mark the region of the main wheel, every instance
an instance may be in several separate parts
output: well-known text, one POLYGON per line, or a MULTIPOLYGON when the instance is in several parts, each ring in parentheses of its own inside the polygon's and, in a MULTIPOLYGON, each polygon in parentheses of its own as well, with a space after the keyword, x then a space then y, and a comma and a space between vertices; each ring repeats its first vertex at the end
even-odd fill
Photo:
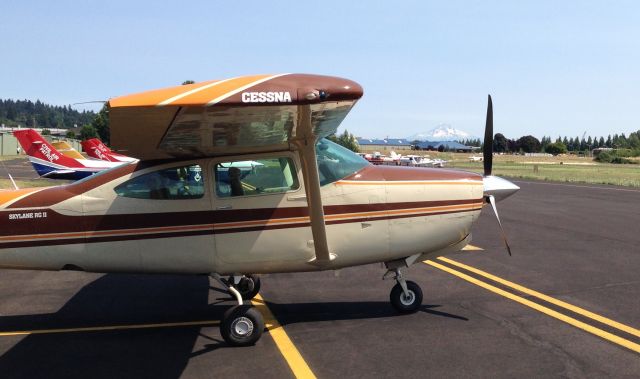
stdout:
POLYGON ((417 311, 422 303, 423 295, 420 286, 412 281, 406 281, 408 293, 405 294, 400 284, 396 284, 392 289, 390 295, 390 301, 393 307, 400 313, 413 313, 417 311))
POLYGON ((240 293, 242 297, 242 299, 246 300, 250 300, 254 298, 259 292, 261 284, 260 277, 257 275, 246 275, 241 279, 236 288, 240 293))
POLYGON ((240 306, 235 306, 226 311, 223 317, 220 327, 222 337, 230 346, 245 346, 254 345, 262 335, 264 327, 264 321, 260 312, 256 309, 248 305, 242 305, 240 306))

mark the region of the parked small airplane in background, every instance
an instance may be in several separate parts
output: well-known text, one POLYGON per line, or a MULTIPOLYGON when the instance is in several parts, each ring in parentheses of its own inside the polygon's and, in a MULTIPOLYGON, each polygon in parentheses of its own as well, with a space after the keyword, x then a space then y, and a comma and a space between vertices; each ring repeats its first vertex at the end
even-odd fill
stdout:
POLYGON ((23 130, 17 130, 13 132, 25 153, 29 155, 29 160, 38 174, 42 177, 58 179, 78 180, 99 172, 122 164, 122 162, 109 162, 98 160, 93 160, 85 159, 74 148, 72 152, 68 150, 64 153, 59 151, 43 137, 39 133, 32 129, 25 129, 23 130), (66 154, 75 155, 74 152, 83 158, 72 158, 66 154))
MULTIPOLYGON (((373 165, 352 152, 323 138, 332 134, 363 94, 362 86, 350 80, 319 75, 283 74, 249 76, 173 87, 115 98, 108 101, 112 144, 140 159, 67 185, 42 189, 26 189, 0 192, 0 268, 110 272, 209 274, 225 288, 239 303, 225 312, 220 327, 223 339, 230 345, 244 346, 255 343, 263 332, 264 322, 260 312, 242 302, 258 294, 261 282, 256 274, 329 270, 381 262, 387 267, 384 277, 397 281, 390 293, 390 303, 400 313, 416 312, 422 304, 421 286, 406 279, 401 270, 425 259, 458 251, 471 241, 471 226, 478 218, 484 203, 490 203, 497 216, 496 201, 511 195, 520 188, 491 174, 493 128, 491 98, 488 105, 484 156, 485 175, 455 170, 373 165)), ((25 131, 22 143, 26 150, 39 152, 38 167, 71 158, 60 156, 42 139, 27 139, 25 131)))
POLYGON ((474 162, 479 162, 483 161, 483 157, 481 156, 470 156, 469 159, 469 161, 474 162))
POLYGON ((82 147, 84 152, 90 157, 101 160, 105 161, 116 162, 128 162, 135 161, 138 159, 114 152, 108 147, 98 138, 92 138, 81 142, 82 147))
POLYGON ((409 155, 404 155, 399 159, 400 165, 404 166, 421 167, 433 167, 433 162, 427 155, 427 157, 416 155, 411 154, 409 155))

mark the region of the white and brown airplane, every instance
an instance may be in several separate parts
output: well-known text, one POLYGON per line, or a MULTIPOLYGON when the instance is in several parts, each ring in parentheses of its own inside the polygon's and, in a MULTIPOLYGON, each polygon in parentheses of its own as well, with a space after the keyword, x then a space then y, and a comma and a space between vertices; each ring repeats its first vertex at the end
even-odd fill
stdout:
MULTIPOLYGON (((471 241, 470 229, 485 202, 492 203, 513 193, 519 188, 506 180, 491 176, 491 143, 486 144, 485 176, 465 171, 372 165, 359 156, 327 140, 362 95, 362 87, 351 80, 317 75, 286 74, 247 76, 175 87, 110 99, 111 142, 120 152, 138 159, 67 185, 47 188, 0 191, 0 268, 46 270, 79 270, 97 272, 208 274, 217 279, 239 303, 227 311, 221 323, 221 334, 230 345, 252 345, 262 334, 264 324, 261 314, 243 301, 256 295, 261 285, 257 274, 327 270, 379 262, 385 262, 388 276, 397 282, 390 294, 391 304, 400 312, 415 312, 422 303, 421 287, 402 276, 401 269, 433 256, 459 251, 471 241), (257 162, 247 168, 235 162, 257 162)), ((488 109, 485 141, 492 141, 492 110, 488 109)))

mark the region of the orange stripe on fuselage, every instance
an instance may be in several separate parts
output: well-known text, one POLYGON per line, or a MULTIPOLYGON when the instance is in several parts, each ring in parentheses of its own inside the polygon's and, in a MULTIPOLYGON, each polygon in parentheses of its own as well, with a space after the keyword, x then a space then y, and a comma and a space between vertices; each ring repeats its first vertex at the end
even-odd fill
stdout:
POLYGON ((25 189, 12 190, 0 191, 0 206, 5 204, 24 195, 35 192, 41 189, 38 188, 29 188, 25 189))

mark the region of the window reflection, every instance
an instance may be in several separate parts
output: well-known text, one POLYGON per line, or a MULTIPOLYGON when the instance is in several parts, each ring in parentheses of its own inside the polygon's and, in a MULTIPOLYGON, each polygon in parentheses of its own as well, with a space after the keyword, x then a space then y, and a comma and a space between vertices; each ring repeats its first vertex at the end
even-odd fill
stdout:
POLYGON ((156 171, 136 177, 119 185, 114 189, 118 196, 142 199, 166 200, 187 199, 195 199, 204 197, 204 179, 201 167, 198 165, 190 165, 156 171))

